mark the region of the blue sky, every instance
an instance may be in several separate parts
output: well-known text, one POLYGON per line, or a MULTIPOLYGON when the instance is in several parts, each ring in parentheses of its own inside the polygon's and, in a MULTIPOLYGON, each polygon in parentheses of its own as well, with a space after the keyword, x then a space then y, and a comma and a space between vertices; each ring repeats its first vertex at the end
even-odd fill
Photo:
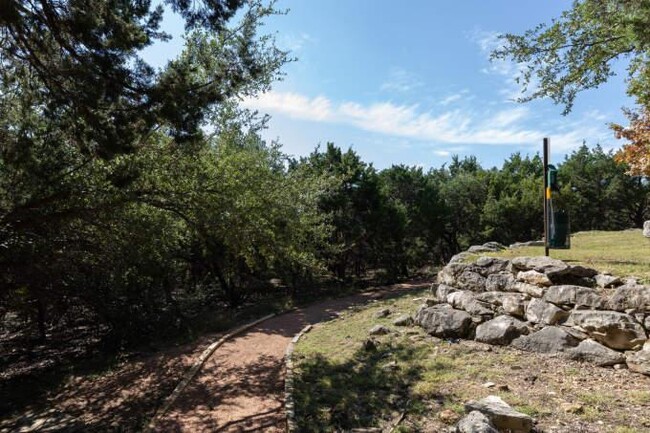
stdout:
MULTIPOLYGON (((452 155, 475 155, 485 167, 498 166, 512 153, 534 154, 541 151, 542 137, 551 137, 552 159, 557 161, 585 140, 590 147, 599 143, 607 149, 621 146, 607 127, 608 121, 624 122, 620 107, 634 105, 625 94, 625 70, 599 89, 582 93, 569 116, 561 116, 562 108, 546 100, 523 104, 512 102, 519 90, 514 81, 517 65, 508 62, 490 63, 488 54, 497 44, 496 34, 507 32, 520 33, 542 22, 548 22, 572 5, 569 1, 495 0, 436 1, 414 0, 403 2, 379 0, 279 0, 276 7, 289 10, 289 14, 270 18, 262 30, 276 33, 278 47, 290 50, 298 60, 285 66, 285 79, 274 85, 272 90, 258 98, 245 100, 244 105, 273 116, 263 136, 282 142, 285 152, 295 155, 307 155, 317 145, 331 141, 344 148, 351 146, 367 161, 380 168, 401 164, 437 167, 450 160, 452 155)), ((161 65, 182 47, 178 19, 168 14, 163 27, 176 36, 172 42, 148 49, 144 56, 153 63, 161 65)))

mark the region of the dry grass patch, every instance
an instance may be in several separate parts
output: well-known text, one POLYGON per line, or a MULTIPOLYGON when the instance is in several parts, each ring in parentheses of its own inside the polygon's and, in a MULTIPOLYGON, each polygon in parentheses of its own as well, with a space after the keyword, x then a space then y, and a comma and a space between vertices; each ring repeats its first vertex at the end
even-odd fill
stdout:
MULTIPOLYGON (((571 249, 565 250, 550 250, 550 256, 556 258, 576 264, 580 264, 594 268, 602 272, 608 272, 618 276, 635 276, 640 278, 646 283, 650 283, 650 239, 643 237, 640 229, 608 232, 604 231, 592 231, 575 233, 571 238, 571 249)), ((521 247, 488 255, 510 258, 520 256, 531 256, 544 255, 544 247, 521 247)))
POLYGON ((394 327, 391 322, 402 313, 414 314, 428 292, 418 291, 374 303, 369 307, 347 312, 338 319, 317 326, 298 343, 296 349, 296 401, 299 430, 305 432, 349 430, 360 427, 378 427, 389 429, 402 412, 407 412, 398 432, 443 431, 448 427, 438 415, 447 408, 462 414, 464 401, 496 394, 517 409, 537 418, 539 427, 546 432, 620 433, 650 432, 650 378, 620 370, 602 368, 549 356, 527 353, 504 347, 494 347, 471 341, 446 341, 428 336, 418 327, 394 327), (361 345, 368 337, 368 331, 375 323, 390 327, 392 333, 378 337, 375 351, 365 351, 361 345), (376 312, 388 307, 392 312, 387 318, 375 318, 376 312), (485 388, 485 382, 495 382, 495 387, 485 388))

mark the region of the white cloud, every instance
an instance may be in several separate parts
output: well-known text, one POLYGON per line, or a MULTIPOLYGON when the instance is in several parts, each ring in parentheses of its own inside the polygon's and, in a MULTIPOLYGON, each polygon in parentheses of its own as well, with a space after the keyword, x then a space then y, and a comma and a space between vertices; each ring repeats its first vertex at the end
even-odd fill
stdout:
POLYGON ((248 108, 252 108, 264 111, 277 112, 282 113, 294 118, 317 121, 325 121, 333 119, 333 114, 330 101, 326 98, 321 96, 311 99, 305 96, 294 93, 268 92, 261 95, 256 99, 245 99, 242 104, 248 108))
POLYGON ((402 93, 406 93, 423 86, 425 84, 414 74, 410 73, 404 69, 400 68, 393 68, 390 72, 387 80, 383 82, 380 88, 383 91, 402 93))
POLYGON ((463 95, 459 93, 455 94, 453 94, 448 96, 444 98, 440 101, 440 105, 446 106, 461 99, 463 95))
POLYGON ((451 152, 446 150, 440 149, 432 151, 435 155, 445 157, 450 156, 451 152))
POLYGON ((290 34, 284 33, 278 38, 277 43, 280 48, 284 50, 288 50, 293 53, 300 51, 305 45, 315 41, 309 34, 303 32, 299 34, 290 34))
MULTIPOLYGON (((521 84, 516 82, 516 78, 522 75, 522 73, 527 67, 526 63, 517 63, 510 60, 490 59, 488 65, 480 69, 483 74, 500 76, 504 78, 503 87, 497 92, 509 101, 513 101, 531 94, 538 88, 538 82, 535 76, 531 76, 531 80, 524 93, 521 84)), ((502 43, 499 37, 501 33, 491 31, 476 30, 469 34, 469 38, 477 44, 482 54, 487 60, 493 51, 501 47, 502 43)))
POLYGON ((389 102, 366 104, 355 102, 346 102, 336 103, 323 96, 311 98, 298 94, 271 91, 256 99, 246 99, 243 103, 245 107, 275 114, 281 114, 297 119, 353 126, 362 130, 383 135, 431 142, 436 144, 515 145, 529 147, 536 146, 544 136, 553 136, 554 151, 573 149, 580 145, 584 139, 595 142, 608 137, 608 131, 602 123, 593 119, 593 113, 578 120, 554 126, 541 123, 533 117, 529 109, 521 106, 489 111, 464 111, 457 109, 437 113, 421 110, 418 105, 399 105, 389 102))

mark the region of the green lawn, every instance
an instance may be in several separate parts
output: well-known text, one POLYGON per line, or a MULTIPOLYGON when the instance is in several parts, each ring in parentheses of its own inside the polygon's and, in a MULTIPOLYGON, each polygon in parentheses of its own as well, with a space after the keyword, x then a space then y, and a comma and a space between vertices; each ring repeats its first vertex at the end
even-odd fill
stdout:
MULTIPOLYGON (((609 232, 603 231, 580 232, 571 236, 571 248, 567 250, 550 250, 550 256, 559 259, 592 267, 602 272, 608 272, 618 276, 636 276, 646 283, 650 283, 650 239, 642 236, 641 229, 609 232)), ((527 256, 544 255, 544 247, 522 247, 490 255, 509 258, 519 256, 527 256)))

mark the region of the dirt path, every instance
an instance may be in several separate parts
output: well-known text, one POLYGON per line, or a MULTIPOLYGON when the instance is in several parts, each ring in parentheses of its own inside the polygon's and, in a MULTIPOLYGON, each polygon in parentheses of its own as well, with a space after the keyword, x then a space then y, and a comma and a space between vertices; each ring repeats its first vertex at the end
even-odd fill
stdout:
POLYGON ((286 430, 284 406, 284 355, 291 338, 305 326, 333 318, 339 312, 353 305, 420 287, 426 284, 400 284, 340 299, 325 301, 270 319, 225 343, 208 359, 201 370, 163 417, 155 425, 154 431, 161 432, 282 432, 286 430))

